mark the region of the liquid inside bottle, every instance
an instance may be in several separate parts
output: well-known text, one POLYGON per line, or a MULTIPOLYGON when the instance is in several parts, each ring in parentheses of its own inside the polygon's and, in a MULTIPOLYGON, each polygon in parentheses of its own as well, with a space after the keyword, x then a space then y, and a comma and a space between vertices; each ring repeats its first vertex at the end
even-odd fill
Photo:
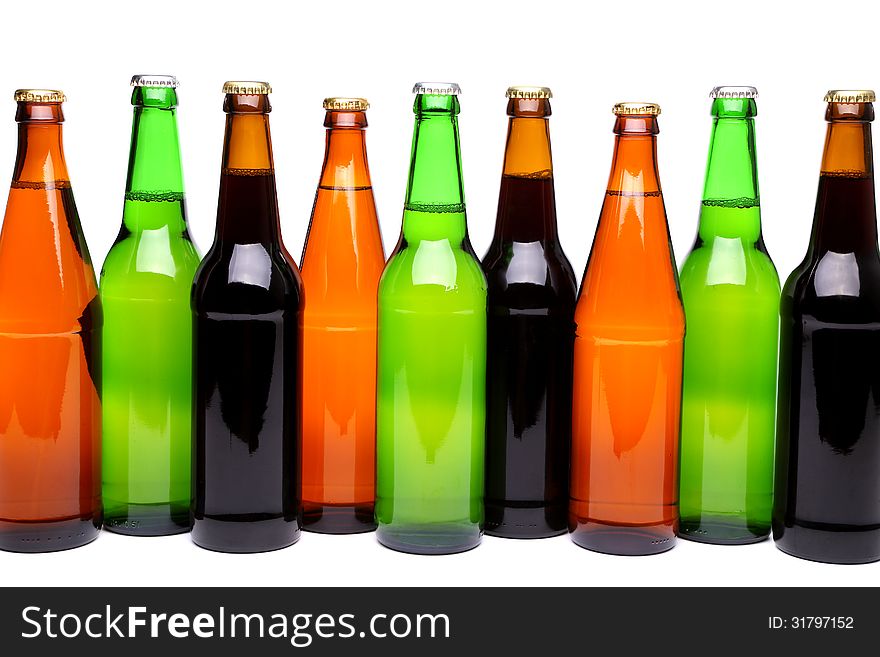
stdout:
POLYGON ((385 261, 365 149, 366 100, 332 98, 325 100, 327 140, 325 159, 302 259, 302 273, 306 302, 303 314, 303 495, 304 527, 311 531, 330 533, 352 533, 374 530, 377 289, 385 261))
POLYGON ((782 294, 778 429, 773 530, 776 546, 793 556, 830 563, 862 563, 880 560, 880 330, 880 257, 878 253, 871 131, 874 93, 835 91, 826 95, 828 126, 810 244, 805 259, 788 278, 782 294))
POLYGON ((488 282, 486 533, 510 538, 538 538, 564 533, 567 529, 571 419, 571 391, 576 285, 575 275, 559 243, 556 224, 555 198, 549 135, 550 89, 513 86, 508 92, 510 121, 494 239, 482 263, 488 282))
POLYGON ((457 84, 417 85, 415 134, 401 238, 382 275, 379 291, 377 422, 377 488, 376 511, 378 539, 385 546, 405 552, 431 554, 460 552, 477 546, 482 538, 485 432, 486 282, 467 235, 457 124, 457 84))
POLYGON ((299 355, 301 347, 301 279, 281 241, 268 119, 268 84, 230 82, 225 84, 227 123, 215 242, 197 272, 193 290, 195 395, 193 541, 201 547, 226 552, 256 552, 283 548, 297 541, 300 535, 300 434, 299 355))
POLYGON ((176 121, 176 80, 170 76, 136 76, 132 79, 134 112, 133 135, 121 230, 105 261, 101 276, 101 297, 105 319, 103 334, 103 485, 106 528, 115 532, 133 535, 166 535, 190 530, 192 399, 192 318, 190 308, 190 292, 199 257, 188 233, 176 121))
POLYGON ((687 317, 682 412, 680 507, 680 536, 701 542, 739 544, 760 541, 769 535, 772 501, 778 334, 779 280, 763 242, 755 149, 756 90, 752 87, 724 87, 713 90, 713 129, 697 238, 681 269, 681 290, 687 317))
POLYGON ((677 475, 684 317, 656 166, 657 105, 624 104, 616 106, 615 153, 610 180, 575 313, 576 330, 574 366, 572 476, 569 528, 576 544, 599 552, 634 555, 660 553, 674 546, 678 520, 677 475))
POLYGON ((0 240, 0 549, 21 552, 44 552, 78 547, 96 539, 102 522, 100 487, 101 449, 100 360, 100 334, 102 315, 95 277, 80 223, 62 150, 63 93, 46 90, 18 90, 16 94, 19 135, 18 154, 0 240))

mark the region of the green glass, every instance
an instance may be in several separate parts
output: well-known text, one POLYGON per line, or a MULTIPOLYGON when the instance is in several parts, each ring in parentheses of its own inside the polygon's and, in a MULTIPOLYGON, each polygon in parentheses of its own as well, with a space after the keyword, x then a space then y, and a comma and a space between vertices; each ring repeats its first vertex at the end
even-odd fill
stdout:
POLYGON ((416 119, 401 237, 381 277, 378 298, 377 477, 376 515, 379 541, 387 547, 406 552, 428 554, 456 553, 478 546, 482 534, 485 428, 486 307, 487 284, 468 238, 459 149, 457 84, 417 85, 414 109, 416 119), (442 93, 417 93, 425 88, 442 93))
POLYGON ((164 86, 135 86, 132 97, 134 116, 122 228, 104 263, 100 279, 100 294, 104 312, 102 384, 103 428, 103 488, 106 529, 133 535, 162 535, 189 531, 192 375, 190 289, 200 259, 188 233, 176 118, 176 81, 168 76, 136 76, 131 84, 164 86))
POLYGON ((680 502, 680 536, 697 541, 724 544, 741 544, 763 540, 770 532, 772 501, 780 283, 762 238, 755 142, 756 91, 748 86, 713 90, 713 125, 697 239, 682 267, 680 279, 687 324, 685 343, 681 434, 680 502))

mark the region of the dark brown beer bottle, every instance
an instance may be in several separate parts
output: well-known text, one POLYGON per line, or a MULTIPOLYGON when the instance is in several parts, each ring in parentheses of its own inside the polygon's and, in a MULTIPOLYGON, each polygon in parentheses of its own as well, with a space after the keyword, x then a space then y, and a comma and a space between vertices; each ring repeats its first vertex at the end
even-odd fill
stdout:
POLYGON ((62 148, 63 92, 38 89, 17 90, 18 152, 0 240, 0 549, 22 552, 44 552, 78 547, 96 538, 101 524, 101 412, 99 394, 101 308, 95 276, 79 220, 62 148))
POLYGON ((805 259, 790 275, 782 293, 777 459, 772 529, 776 545, 785 552, 806 559, 834 563, 862 563, 880 560, 880 255, 878 251, 871 129, 874 91, 831 91, 826 95, 828 124, 811 239, 805 259))
POLYGON ((553 175, 549 135, 550 89, 543 87, 512 87, 507 90, 509 124, 495 233, 482 265, 488 281, 486 511, 486 534, 515 538, 538 538, 564 533, 567 529, 571 420, 572 371, 576 278, 558 240, 553 175))
POLYGON ((300 538, 300 482, 299 361, 302 296, 301 276, 281 241, 269 123, 269 84, 261 82, 227 82, 224 86, 227 119, 215 240, 196 274, 192 297, 194 317, 194 487, 192 539, 201 547, 226 552, 257 552, 286 547, 300 538))

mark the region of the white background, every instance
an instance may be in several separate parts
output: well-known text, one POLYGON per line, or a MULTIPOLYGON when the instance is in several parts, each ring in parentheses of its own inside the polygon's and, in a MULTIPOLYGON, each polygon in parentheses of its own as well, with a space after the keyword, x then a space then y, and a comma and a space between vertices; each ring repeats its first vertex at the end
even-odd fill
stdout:
MULTIPOLYGON (((386 251, 392 250, 398 235, 412 132, 411 87, 416 80, 454 80, 462 85, 460 125, 470 234, 477 253, 483 255, 492 235, 507 120, 504 92, 509 84, 549 85, 555 92, 551 128, 561 241, 579 276, 583 272, 606 184, 612 148, 612 103, 623 99, 660 102, 660 171, 675 250, 680 263, 695 234, 710 126, 708 91, 717 84, 749 84, 759 87, 758 149, 765 241, 783 280, 799 261, 807 246, 825 128, 823 94, 829 88, 880 88, 876 51, 877 8, 871 0, 833 4, 813 2, 607 1, 602 3, 497 1, 375 2, 343 0, 303 3, 264 0, 257 2, 96 2, 3 2, 0 26, 0 179, 10 179, 16 151, 13 90, 19 87, 61 88, 67 93, 65 149, 81 219, 96 268, 100 267, 120 224, 131 124, 129 77, 135 73, 176 74, 181 82, 179 118, 191 230, 203 254, 213 236, 224 120, 220 87, 225 79, 269 80, 274 86, 272 124, 280 209, 286 245, 299 260, 323 155, 322 98, 332 95, 366 96, 370 101, 369 158, 386 251)), ((733 585, 880 585, 880 564, 851 567, 815 564, 785 556, 769 542, 746 547, 717 547, 684 542, 661 556, 630 558, 597 555, 574 546, 567 537, 526 542, 487 537, 481 547, 466 554, 442 557, 409 556, 381 548, 371 534, 344 537, 307 534, 292 548, 264 555, 221 555, 195 548, 186 536, 134 539, 104 533, 94 544, 73 551, 44 555, 0 554, 0 583, 10 585, 68 584, 139 585, 335 585, 622 585, 645 584, 733 585)))

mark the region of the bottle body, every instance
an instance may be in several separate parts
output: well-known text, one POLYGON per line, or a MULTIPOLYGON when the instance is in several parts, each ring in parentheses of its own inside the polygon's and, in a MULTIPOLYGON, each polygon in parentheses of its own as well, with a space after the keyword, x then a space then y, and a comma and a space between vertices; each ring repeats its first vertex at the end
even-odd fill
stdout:
POLYGON ((300 534, 299 472, 300 444, 299 397, 302 293, 300 275, 281 244, 268 127, 268 100, 265 94, 227 94, 227 132, 215 242, 197 272, 192 293, 194 356, 193 542, 202 547, 223 552, 259 552, 285 547, 297 541, 300 534))
POLYGON ((673 547, 678 523, 677 478, 684 318, 655 162, 656 118, 618 117, 615 161, 575 313, 576 326, 573 397, 572 474, 569 528, 577 545, 601 552, 636 555, 659 553, 673 547))
POLYGON ((61 100, 51 103, 18 102, 19 152, 0 240, 0 548, 13 551, 40 552, 68 549, 88 543, 97 536, 102 520, 100 488, 101 449, 100 360, 101 307, 94 273, 80 224, 61 148, 61 100))
POLYGON ((457 168, 457 103, 454 96, 419 95, 416 102, 418 116, 402 237, 380 280, 378 300, 377 463, 376 514, 378 537, 383 545, 401 551, 428 554, 460 552, 480 544, 483 507, 485 429, 486 281, 467 237, 460 173, 457 168), (426 189, 428 176, 435 182, 445 179, 449 186, 426 189), (439 177, 429 176, 429 171, 439 171, 439 177))
POLYGON ((190 292, 199 257, 188 233, 172 88, 155 89, 140 87, 134 91, 136 103, 129 175, 124 204, 123 226, 106 259, 101 275, 101 298, 104 311, 103 350, 103 487, 106 527, 113 532, 135 535, 166 535, 190 530, 192 402, 192 317, 189 305, 190 292))
POLYGON ((841 105, 829 104, 830 124, 820 180, 811 243, 805 260, 788 278, 782 295, 777 462, 773 533, 777 547, 794 556, 831 563, 860 563, 880 560, 880 401, 880 260, 878 256, 870 129, 873 110, 869 103, 841 105))
POLYGON ((681 290, 687 319, 682 407, 679 535, 696 541, 729 544, 751 543, 769 536, 772 505, 778 334, 779 279, 761 238, 761 220, 754 151, 754 101, 750 98, 716 99, 716 115, 697 239, 681 268, 681 290))
POLYGON ((547 123, 549 100, 512 98, 509 104, 510 124, 495 235, 482 264, 488 283, 488 305, 485 520, 486 534, 516 538, 536 538, 557 535, 567 531, 569 474, 571 446, 571 396, 576 284, 574 273, 560 245, 556 231, 555 200, 547 123))
POLYGON ((302 386, 303 458, 303 523, 307 530, 330 533, 350 533, 374 530, 377 291, 385 260, 364 146, 365 112, 327 109, 327 150, 302 259, 302 274, 306 302, 303 312, 303 382, 302 386))

